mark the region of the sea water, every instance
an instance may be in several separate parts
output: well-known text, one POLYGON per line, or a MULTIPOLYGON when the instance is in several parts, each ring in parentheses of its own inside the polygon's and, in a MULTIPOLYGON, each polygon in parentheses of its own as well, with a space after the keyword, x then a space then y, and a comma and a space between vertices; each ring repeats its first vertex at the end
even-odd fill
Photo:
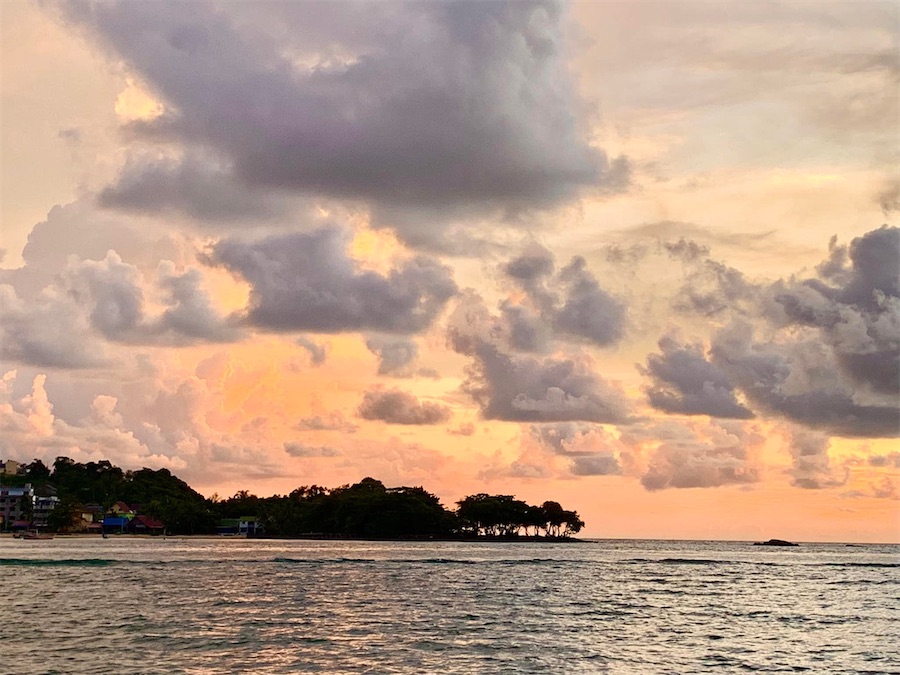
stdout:
POLYGON ((594 541, 567 544, 460 542, 379 542, 148 538, 57 538, 51 541, 0 540, 0 672, 9 674, 270 673, 675 673, 742 672, 900 673, 900 547, 806 544, 798 548, 767 548, 732 542, 594 541))

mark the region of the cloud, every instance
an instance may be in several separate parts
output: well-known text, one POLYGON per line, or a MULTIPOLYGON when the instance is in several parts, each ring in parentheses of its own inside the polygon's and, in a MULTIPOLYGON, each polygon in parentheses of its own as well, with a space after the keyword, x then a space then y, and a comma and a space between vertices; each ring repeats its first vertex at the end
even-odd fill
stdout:
POLYGON ((33 302, 26 302, 17 295, 14 288, 9 285, 0 285, 0 354, 4 361, 54 368, 88 368, 107 364, 110 358, 103 341, 92 332, 88 318, 81 308, 72 303, 55 288, 48 288, 33 302))
POLYGON ((684 284, 674 298, 673 307, 677 312, 698 314, 709 319, 723 314, 748 313, 747 307, 757 300, 757 288, 744 277, 743 272, 717 261, 706 258, 694 258, 691 265, 687 268, 688 274, 684 284))
POLYGON ((97 194, 97 203, 104 207, 139 213, 158 214, 179 213, 196 221, 217 224, 233 221, 252 221, 269 220, 287 213, 285 200, 252 188, 236 178, 228 167, 194 153, 182 158, 137 155, 131 156, 114 184, 107 186, 97 194))
POLYGON ((511 346, 524 351, 539 351, 546 348, 551 336, 584 341, 601 346, 616 344, 622 337, 625 324, 625 306, 602 288, 595 277, 588 269, 586 261, 580 256, 573 257, 568 265, 554 275, 554 256, 546 249, 533 244, 524 254, 510 261, 501 268, 509 280, 527 294, 527 304, 518 304, 508 301, 501 304, 502 317, 505 321, 511 346))
POLYGON ((461 424, 455 429, 452 428, 447 431, 452 435, 464 436, 466 437, 471 436, 475 433, 476 429, 474 424, 470 422, 466 422, 461 424))
POLYGON ((163 300, 168 306, 159 317, 152 321, 147 331, 149 334, 171 335, 174 344, 185 344, 193 341, 216 342, 232 342, 243 338, 243 332, 237 327, 235 318, 222 316, 213 308, 211 300, 202 287, 202 276, 198 268, 189 268, 180 274, 176 272, 174 264, 168 261, 162 261, 158 269, 159 280, 158 284, 164 295, 163 300))
POLYGON ((883 476, 879 482, 870 484, 872 494, 875 498, 886 499, 897 499, 900 494, 896 483, 887 476, 883 476))
POLYGON ((535 424, 530 427, 530 435, 543 446, 557 454, 570 455, 584 454, 584 450, 573 447, 576 440, 582 439, 592 432, 592 425, 575 422, 559 422, 550 424, 535 424))
POLYGON ((895 396, 900 393, 900 277, 897 272, 900 267, 900 228, 886 226, 854 239, 847 250, 834 244, 828 260, 818 268, 822 278, 782 283, 774 288, 774 298, 783 308, 789 322, 819 329, 822 336, 832 347, 837 361, 842 370, 855 384, 867 387, 878 393, 895 396))
POLYGON ((552 329, 539 313, 527 306, 504 301, 500 306, 502 325, 507 334, 507 339, 510 347, 516 351, 531 352, 546 352, 550 347, 553 337, 552 329))
POLYGON ((852 437, 888 437, 898 434, 900 417, 896 405, 880 405, 859 400, 853 390, 841 382, 828 347, 816 339, 801 340, 792 335, 786 342, 755 342, 753 327, 743 322, 735 322, 714 337, 711 350, 712 362, 724 371, 744 394, 753 407, 811 427, 826 430, 836 435, 852 437))
POLYGON ((900 468, 900 452, 894 452, 884 455, 873 455, 868 458, 869 465, 875 467, 887 467, 900 468))
POLYGON ((557 330, 563 333, 584 338, 596 345, 610 345, 615 343, 621 338, 625 319, 624 307, 601 288, 595 278, 586 268, 586 261, 580 257, 575 257, 570 264, 561 271, 559 277, 567 292, 565 301, 556 314, 554 324, 557 330))
POLYGON ((704 428, 696 427, 687 427, 682 430, 688 434, 672 440, 664 440, 651 454, 647 468, 641 477, 641 483, 647 490, 654 491, 671 488, 703 488, 751 484, 761 480, 760 466, 749 448, 759 441, 755 433, 736 423, 724 424, 711 424, 704 428))
POLYGON ((325 361, 327 356, 327 350, 326 345, 320 345, 307 337, 301 336, 296 339, 296 344, 298 345, 307 351, 314 366, 322 365, 325 361))
POLYGON ((789 447, 792 460, 792 467, 789 471, 792 485, 803 489, 819 489, 837 487, 845 485, 850 474, 846 469, 840 473, 830 466, 828 451, 831 442, 828 436, 823 433, 795 427, 789 431, 790 443, 789 447))
POLYGON ((414 374, 413 365, 418 355, 418 347, 415 342, 409 340, 395 339, 373 335, 366 340, 366 345, 370 352, 376 355, 379 361, 378 374, 399 377, 408 377, 414 374))
POLYGON ((298 442, 285 442, 283 447, 286 453, 291 456, 300 458, 323 457, 336 457, 341 455, 340 451, 334 448, 326 446, 311 446, 298 442))
POLYGON ((609 383, 592 371, 593 364, 588 355, 576 350, 570 357, 538 356, 510 352, 502 330, 497 332, 497 319, 490 314, 479 297, 473 294, 465 294, 458 303, 448 322, 448 341, 453 350, 471 358, 462 387, 478 404, 485 419, 526 422, 581 421, 604 422, 622 422, 629 418, 631 405, 620 386, 609 383))
POLYGON ((127 218, 97 210, 89 197, 61 206, 54 206, 43 220, 32 228, 22 254, 24 265, 17 269, 0 269, 0 283, 12 284, 20 297, 32 302, 48 285, 54 284, 61 271, 67 267, 71 256, 81 260, 103 260, 112 249, 123 259, 142 270, 153 270, 162 258, 178 261, 185 260, 184 244, 170 229, 159 223, 137 218, 127 218))
POLYGON ((867 233, 844 246, 831 241, 827 258, 816 268, 815 275, 796 276, 770 283, 750 282, 737 270, 707 257, 705 250, 682 244, 666 248, 684 262, 687 279, 675 297, 675 309, 686 316, 699 314, 719 327, 705 355, 701 347, 669 344, 660 356, 650 356, 644 373, 655 379, 648 391, 651 405, 667 412, 745 416, 751 409, 759 415, 774 416, 846 437, 888 437, 900 434, 900 409, 896 406, 900 383, 900 290, 896 269, 900 269, 900 229, 886 226, 867 233))
MULTIPOLYGON (((62 12, 125 62, 161 100, 167 112, 151 121, 132 122, 131 131, 151 140, 176 140, 187 146, 208 148, 223 158, 245 185, 358 199, 385 206, 441 208, 477 204, 498 207, 554 204, 585 187, 618 188, 627 177, 627 161, 622 157, 610 166, 604 154, 590 144, 582 121, 573 112, 580 108, 561 43, 561 7, 551 2, 333 4, 287 8, 266 4, 251 11, 231 3, 194 3, 189 8, 125 2, 99 4, 65 3, 62 12)), ((130 195, 126 179, 107 198, 152 199, 145 187, 130 195)), ((143 178, 161 182, 164 192, 172 192, 172 180, 143 172, 143 178)))
POLYGON ((397 389, 392 390, 374 390, 365 392, 357 412, 359 416, 365 419, 384 421, 388 423, 408 425, 424 425, 437 424, 448 421, 452 415, 449 407, 426 401, 420 402, 414 395, 397 389))
POLYGON ((5 358, 21 363, 48 367, 79 368, 102 365, 110 361, 103 341, 125 344, 189 345, 199 342, 232 342, 243 337, 233 320, 216 312, 207 294, 201 287, 202 280, 199 270, 191 267, 179 274, 172 262, 163 261, 158 265, 156 286, 146 283, 138 268, 122 260, 117 252, 110 250, 102 260, 81 260, 71 257, 66 266, 46 288, 31 302, 19 297, 11 285, 0 286, 3 297, 0 352, 5 358), (145 289, 158 296, 164 308, 157 316, 148 312, 145 289))
POLYGON ((600 455, 579 456, 573 458, 572 474, 579 476, 618 475, 622 474, 622 468, 617 458, 611 454, 598 454, 600 455))
POLYGON ((900 180, 893 178, 885 183, 876 195, 876 199, 883 213, 886 218, 892 214, 900 211, 900 180))
POLYGON ((744 419, 753 417, 753 413, 737 401, 734 387, 725 372, 706 359, 701 345, 680 344, 670 335, 659 340, 661 355, 652 354, 648 356, 646 368, 640 368, 641 372, 652 379, 653 385, 645 389, 651 406, 664 412, 670 413, 744 419))
POLYGON ((213 246, 207 260, 241 276, 251 284, 248 320, 253 326, 274 331, 302 331, 332 333, 366 330, 406 334, 419 332, 430 326, 457 289, 450 269, 427 257, 419 256, 399 263, 386 275, 360 269, 347 253, 348 237, 345 231, 336 227, 326 227, 311 233, 296 233, 271 237, 250 243, 234 239, 221 240, 213 246))
POLYGON ((358 426, 344 419, 340 412, 336 412, 324 415, 317 415, 301 419, 293 428, 302 431, 338 431, 349 434, 357 432, 358 426))
POLYGON ((112 396, 98 395, 92 400, 88 415, 74 423, 67 422, 56 415, 45 388, 46 375, 39 375, 34 378, 30 393, 18 399, 13 397, 12 391, 17 375, 16 370, 5 373, 0 384, 0 455, 26 461, 37 457, 50 464, 58 456, 67 456, 77 461, 93 461, 108 459, 127 468, 149 467, 182 470, 187 467, 187 461, 171 448, 153 450, 129 428, 118 408, 118 399, 112 396))
POLYGON ((554 454, 570 458, 572 474, 578 476, 603 475, 622 475, 623 469, 618 456, 624 452, 628 454, 628 449, 608 431, 599 425, 576 422, 559 422, 546 424, 535 424, 530 426, 530 435, 540 446, 549 450, 554 454))
POLYGON ((599 422, 622 422, 628 418, 629 404, 623 391, 594 374, 585 358, 573 359, 540 358, 505 354, 492 344, 478 343, 472 354, 473 360, 463 384, 463 390, 477 402, 484 418, 520 422, 563 421, 577 420, 599 422))

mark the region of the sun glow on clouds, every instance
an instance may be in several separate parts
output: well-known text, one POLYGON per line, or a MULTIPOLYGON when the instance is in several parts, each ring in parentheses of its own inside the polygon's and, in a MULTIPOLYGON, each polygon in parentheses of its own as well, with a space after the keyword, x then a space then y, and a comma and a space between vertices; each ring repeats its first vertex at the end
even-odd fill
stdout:
POLYGON ((696 3, 544 3, 242 5, 74 3, 27 11, 29 34, 61 38, 16 43, 13 78, 4 76, 4 128, 39 154, 23 165, 22 146, 3 154, 4 175, 43 162, 92 179, 4 193, 17 213, 49 213, 7 258, 22 268, 0 270, 0 358, 3 362, 0 457, 109 459, 128 468, 167 466, 205 492, 288 492, 299 484, 339 485, 371 475, 389 484, 422 484, 450 503, 471 492, 510 493, 532 502, 555 498, 582 513, 587 535, 896 540, 900 472, 890 420, 899 386, 886 374, 898 362, 896 260, 900 219, 893 147, 897 128, 886 49, 896 42, 896 9, 850 2, 767 11, 696 3), (6 89, 25 86, 28 63, 39 65, 44 90, 53 91, 53 74, 93 86, 68 91, 72 110, 104 110, 76 121, 60 105, 32 106, 6 89), (66 155, 47 152, 49 133, 66 155))
POLYGON ((151 121, 163 115, 166 111, 164 105, 149 94, 145 88, 134 77, 125 77, 125 87, 117 97, 114 104, 115 114, 125 122, 142 121, 151 121))

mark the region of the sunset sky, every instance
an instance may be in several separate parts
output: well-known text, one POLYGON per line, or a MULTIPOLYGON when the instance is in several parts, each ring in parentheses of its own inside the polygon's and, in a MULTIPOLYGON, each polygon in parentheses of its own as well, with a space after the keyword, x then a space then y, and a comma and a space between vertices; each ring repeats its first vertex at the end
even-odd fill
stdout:
POLYGON ((532 503, 552 499, 581 514, 588 536, 900 542, 900 88, 900 7, 894 2, 346 2, 34 2, 2 1, 2 162, 0 296, 0 458, 108 460, 126 468, 167 468, 207 496, 245 489, 266 496, 313 483, 331 487, 373 476, 388 485, 423 485, 449 505, 471 492, 513 494, 532 503))

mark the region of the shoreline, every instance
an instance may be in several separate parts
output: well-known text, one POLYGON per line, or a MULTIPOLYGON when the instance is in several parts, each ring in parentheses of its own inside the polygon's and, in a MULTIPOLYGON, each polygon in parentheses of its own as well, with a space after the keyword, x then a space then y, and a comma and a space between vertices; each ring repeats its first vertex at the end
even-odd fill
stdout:
MULTIPOLYGON (((268 536, 201 534, 154 535, 149 534, 111 533, 105 538, 109 540, 124 539, 172 540, 206 540, 227 541, 231 540, 244 541, 355 541, 378 542, 461 542, 486 543, 585 543, 586 539, 531 536, 511 537, 416 537, 394 538, 376 538, 357 536, 335 535, 268 536)), ((90 533, 54 533, 52 537, 62 539, 103 539, 103 535, 90 533)), ((0 539, 15 539, 14 533, 0 533, 0 539)))

